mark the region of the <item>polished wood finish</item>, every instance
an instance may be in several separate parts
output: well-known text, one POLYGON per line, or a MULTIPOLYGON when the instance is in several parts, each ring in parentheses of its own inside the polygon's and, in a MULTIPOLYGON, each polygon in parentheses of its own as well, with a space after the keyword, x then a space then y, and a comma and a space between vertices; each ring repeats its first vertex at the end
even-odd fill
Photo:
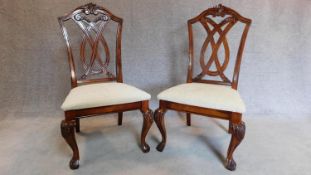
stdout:
POLYGON ((123 117, 123 112, 119 112, 118 115, 118 125, 121 126, 122 125, 123 117))
POLYGON ((236 164, 233 158, 233 153, 234 151, 244 138, 245 134, 245 123, 241 121, 234 123, 231 126, 230 131, 232 135, 228 151, 227 156, 226 163, 226 167, 230 170, 235 170, 236 168, 236 164))
POLYGON ((71 82, 72 88, 76 87, 79 85, 112 81, 123 82, 122 72, 121 51, 122 31, 123 19, 118 17, 113 14, 108 10, 95 4, 90 3, 79 7, 70 13, 62 17, 59 17, 58 20, 66 43, 68 55, 68 59, 70 68, 71 76, 71 82), (68 29, 65 26, 65 22, 69 21, 70 20, 77 24, 81 30, 83 34, 81 37, 80 50, 80 59, 82 63, 82 67, 84 68, 84 73, 81 77, 77 77, 76 72, 76 67, 74 59, 73 49, 69 39, 68 29), (116 44, 116 70, 115 74, 109 71, 107 67, 110 62, 110 54, 109 47, 105 38, 105 27, 110 23, 117 23, 116 44), (89 76, 95 74, 104 74, 108 77, 93 79, 88 79, 89 76), (86 48, 87 43, 90 47, 91 54, 90 58, 86 58, 85 54, 87 47, 86 48), (104 63, 100 53, 105 53, 105 59, 104 63), (88 18, 89 15, 92 15, 96 17, 95 19, 88 18), (104 49, 102 51, 100 45, 102 45, 104 49), (96 68, 95 63, 97 63, 98 68, 96 68))
MULTIPOLYGON (((66 42, 71 76, 71 84, 72 88, 82 85, 94 83, 103 83, 111 81, 115 81, 123 83, 121 57, 121 49, 122 27, 123 20, 116 16, 106 9, 91 3, 79 7, 70 13, 58 19, 66 42), (80 58, 84 69, 84 73, 79 79, 76 74, 75 65, 73 54, 73 50, 70 42, 68 33, 64 23, 70 20, 74 21, 80 28, 83 32, 82 41, 80 47, 80 58), (118 26, 117 28, 116 45, 116 76, 107 69, 108 64, 110 64, 110 58, 109 47, 105 39, 104 30, 105 26, 110 22, 116 22, 118 26), (89 75, 93 75, 96 74, 104 74, 108 76, 106 78, 88 79, 89 75), (106 58, 104 63, 99 53, 100 44, 103 46, 106 58), (91 49, 91 58, 86 58, 85 54, 88 43, 91 49), (87 17, 92 14, 96 19, 92 20, 87 17), (96 61, 98 66, 94 66, 96 61)), ((80 119, 83 118, 112 113, 118 113, 118 125, 122 125, 123 116, 123 112, 134 110, 141 110, 143 117, 143 124, 141 134, 141 148, 144 153, 149 152, 150 148, 145 139, 148 132, 153 122, 152 112, 149 108, 149 101, 139 101, 132 103, 99 107, 76 110, 65 111, 65 119, 61 123, 61 131, 64 138, 73 151, 73 156, 69 164, 71 169, 77 169, 79 166, 79 152, 75 137, 75 131, 80 133, 80 119)))
POLYGON ((239 77, 240 67, 242 59, 242 56, 247 36, 251 24, 251 20, 241 16, 240 14, 233 10, 220 4, 216 7, 210 8, 203 12, 198 16, 192 19, 188 20, 189 44, 189 60, 187 81, 188 83, 195 82, 215 84, 224 85, 230 85, 233 89, 237 89, 239 77), (224 73, 230 60, 230 51, 227 38, 227 34, 234 25, 239 22, 245 24, 243 32, 241 38, 236 59, 233 76, 231 81, 224 73), (206 30, 208 35, 202 47, 200 54, 200 64, 203 71, 193 79, 194 45, 193 29, 192 25, 200 22, 206 30), (225 50, 225 61, 221 65, 218 55, 219 50, 222 44, 225 50), (211 45, 212 53, 206 64, 204 60, 206 51, 209 44, 211 45), (206 75, 211 76, 220 76, 222 81, 209 80, 205 80, 201 79, 206 75), (213 21, 212 17, 225 17, 222 22, 218 24, 213 21), (209 70, 214 62, 217 70, 215 71, 209 70), (216 42, 214 37, 217 33, 220 36, 216 42))
POLYGON ((73 155, 71 161, 70 159, 69 165, 71 169, 77 169, 79 166, 79 152, 75 137, 74 130, 76 123, 75 121, 69 121, 63 120, 61 123, 61 133, 63 137, 66 141, 73 151, 73 155))
POLYGON ((166 144, 166 140, 167 138, 165 126, 164 120, 164 116, 167 110, 165 106, 166 105, 162 105, 166 102, 162 101, 160 101, 160 105, 159 109, 156 110, 154 114, 154 118, 156 125, 157 125, 162 136, 162 140, 158 145, 156 148, 158 151, 162 152, 166 144))
POLYGON ((151 126, 153 122, 153 114, 152 110, 149 109, 149 103, 147 102, 143 103, 142 102, 141 111, 143 114, 143 118, 144 118, 143 122, 143 126, 141 134, 141 147, 143 152, 146 153, 150 151, 150 146, 146 143, 145 139, 148 132, 151 127, 151 126))
MULTIPOLYGON (((198 16, 188 21, 189 41, 189 63, 188 68, 187 83, 195 82, 212 84, 230 86, 234 89, 237 89, 238 84, 241 61, 247 34, 251 24, 251 20, 243 17, 235 11, 220 4, 216 7, 210 8, 203 12, 198 16), (225 71, 228 66, 230 59, 230 50, 227 37, 226 35, 234 25, 239 22, 244 24, 244 28, 239 45, 235 63, 233 76, 231 80, 225 75, 225 71), (208 35, 203 44, 200 54, 201 73, 193 78, 194 48, 194 37, 192 25, 196 23, 202 24, 208 35), (221 46, 225 47, 224 48, 225 57, 223 63, 221 63, 218 57, 218 53, 221 46), (205 53, 209 45, 211 46, 211 55, 205 64, 205 53), (203 79, 204 76, 213 76, 211 77, 219 76, 221 80, 220 81, 203 79), (219 23, 214 22, 213 17, 223 17, 224 19, 219 23), (210 70, 213 63, 215 64, 216 70, 210 70), (213 39, 215 34, 219 35, 218 40, 213 39)), ((187 113, 187 126, 191 125, 191 113, 215 118, 227 120, 229 121, 229 128, 228 132, 232 134, 231 141, 228 150, 226 162, 226 168, 230 170, 235 170, 236 164, 233 158, 233 153, 244 137, 245 133, 245 125, 242 119, 242 114, 233 112, 206 108, 176 103, 168 101, 160 100, 159 104, 159 108, 155 111, 154 118, 162 136, 162 141, 157 145, 157 150, 161 152, 164 150, 166 144, 167 136, 165 126, 164 117, 166 110, 174 110, 187 113)))
POLYGON ((187 113, 187 126, 191 126, 191 113, 187 113))

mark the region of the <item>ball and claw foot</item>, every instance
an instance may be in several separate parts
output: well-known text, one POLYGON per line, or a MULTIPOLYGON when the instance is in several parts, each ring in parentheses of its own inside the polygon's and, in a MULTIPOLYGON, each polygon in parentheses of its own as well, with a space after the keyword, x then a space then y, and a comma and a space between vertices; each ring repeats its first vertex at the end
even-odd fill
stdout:
POLYGON ((230 143, 228 150, 226 165, 226 168, 231 171, 234 171, 236 168, 236 163, 233 158, 233 154, 235 150, 242 141, 244 139, 245 133, 245 128, 246 130, 245 123, 242 121, 241 121, 237 123, 231 123, 230 126, 230 130, 232 135, 230 143))
POLYGON ((226 164, 226 168, 231 171, 234 171, 236 168, 236 163, 232 158, 231 160, 227 160, 226 164))
POLYGON ((147 144, 143 145, 142 144, 141 148, 143 152, 144 153, 148 153, 150 150, 150 146, 147 144))
POLYGON ((79 160, 72 160, 74 159, 71 160, 69 165, 72 170, 78 169, 79 167, 79 160))
POLYGON ((159 144, 158 145, 156 148, 159 152, 163 152, 163 151, 165 147, 165 143, 163 142, 162 142, 159 144))

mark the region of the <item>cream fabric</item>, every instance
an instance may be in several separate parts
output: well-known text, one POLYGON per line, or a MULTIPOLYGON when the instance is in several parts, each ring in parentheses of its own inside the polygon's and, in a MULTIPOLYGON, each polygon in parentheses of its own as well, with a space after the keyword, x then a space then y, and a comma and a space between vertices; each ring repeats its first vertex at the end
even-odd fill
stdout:
POLYGON ((221 110, 241 113, 245 113, 245 107, 244 103, 240 97, 239 93, 235 90, 228 86, 199 83, 189 83, 187 84, 182 84, 168 89, 162 92, 158 95, 158 99, 172 102, 195 106, 201 107, 221 110))
POLYGON ((150 100, 151 96, 147 93, 141 90, 129 85, 122 83, 118 83, 115 82, 111 83, 104 83, 85 85, 77 87, 71 90, 61 107, 64 111, 82 109, 112 105, 123 104, 141 101, 150 100))

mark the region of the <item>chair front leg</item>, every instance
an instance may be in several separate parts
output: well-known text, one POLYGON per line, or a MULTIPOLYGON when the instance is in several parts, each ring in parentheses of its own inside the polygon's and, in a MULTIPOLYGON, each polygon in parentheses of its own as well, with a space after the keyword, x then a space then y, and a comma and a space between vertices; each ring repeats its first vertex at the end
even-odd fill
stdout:
POLYGON ((156 148, 159 152, 162 152, 164 150, 166 143, 166 142, 167 137, 166 132, 164 120, 164 116, 166 111, 165 109, 161 109, 161 107, 155 111, 154 117, 156 124, 159 129, 160 132, 162 136, 162 140, 158 145, 156 148))
POLYGON ((74 131, 76 126, 76 122, 75 120, 69 121, 63 120, 61 123, 61 132, 62 136, 71 148, 73 151, 73 155, 71 160, 69 164, 70 168, 73 169, 78 169, 79 167, 79 152, 75 137, 75 131, 74 131))
POLYGON ((245 128, 246 130, 245 124, 243 121, 239 121, 237 122, 232 122, 230 125, 231 129, 230 127, 229 132, 230 130, 232 135, 230 144, 228 149, 226 167, 227 169, 233 171, 236 169, 236 163, 233 158, 233 154, 238 145, 241 143, 245 135, 245 128))
POLYGON ((150 147, 146 142, 145 140, 148 133, 152 125, 153 121, 153 114, 152 110, 149 109, 149 103, 148 101, 144 101, 143 103, 142 101, 142 107, 141 111, 143 115, 143 125, 141 135, 141 148, 144 153, 146 153, 150 151, 150 147))

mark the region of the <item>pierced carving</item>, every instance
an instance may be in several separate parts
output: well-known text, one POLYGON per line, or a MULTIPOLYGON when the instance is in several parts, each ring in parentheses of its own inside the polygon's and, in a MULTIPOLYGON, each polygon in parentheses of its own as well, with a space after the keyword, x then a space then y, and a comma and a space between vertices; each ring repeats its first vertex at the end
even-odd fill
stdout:
POLYGON ((188 20, 189 41, 189 56, 190 58, 187 82, 201 82, 217 84, 226 85, 230 85, 236 90, 238 82, 241 61, 245 43, 249 28, 251 24, 251 20, 240 15, 240 14, 233 10, 220 4, 212 8, 206 10, 196 17, 188 20), (237 55, 235 61, 234 70, 232 79, 230 79, 224 74, 227 68, 230 61, 230 50, 229 45, 227 39, 227 35, 232 28, 232 27, 239 22, 240 24, 244 24, 244 30, 241 36, 240 44, 237 50, 237 55), (200 66, 203 71, 193 78, 194 47, 193 30, 192 25, 196 23, 201 23, 206 31, 207 32, 207 36, 202 46, 199 57, 200 61, 200 66), (205 80, 203 79, 206 75, 211 76, 219 76, 221 80, 220 81, 210 80, 205 80), (218 51, 223 48, 224 52, 224 58, 220 60, 220 55, 218 51), (207 58, 206 54, 207 50, 210 46, 211 52, 207 58), (211 70, 214 66, 216 70, 211 70), (216 22, 221 19, 223 20, 219 22, 216 22), (216 17, 220 17, 222 18, 214 18, 216 17))
MULTIPOLYGON (((202 46, 201 50, 200 59, 200 65, 202 69, 202 72, 194 79, 198 80, 202 78, 206 75, 213 76, 220 76, 223 81, 227 83, 231 83, 231 81, 225 76, 224 72, 226 69, 228 65, 230 57, 230 50, 226 35, 234 25, 236 22, 233 17, 228 17, 218 24, 215 22, 210 18, 206 16, 206 17, 200 19, 200 23, 202 24, 206 31, 208 35, 202 46), (225 57, 223 63, 221 63, 221 62, 218 55, 219 50, 221 46, 223 46, 225 53, 225 57), (205 54, 209 45, 211 46, 212 52, 206 64, 205 61, 205 54), (219 36, 218 41, 214 39, 215 34, 219 34, 219 36), (213 63, 215 64, 216 69, 215 71, 211 70, 213 63), (208 25, 209 23, 212 27, 212 28, 208 25), (222 27, 226 27, 223 30, 222 27)), ((224 10, 221 8, 220 13, 224 10)))
POLYGON ((143 126, 141 134, 141 148, 144 153, 146 153, 150 151, 150 147, 146 142, 145 140, 146 136, 148 133, 153 122, 153 111, 149 109, 147 111, 143 112, 143 126))
POLYGON ((231 140, 228 151, 226 166, 227 169, 232 171, 236 169, 236 163, 233 158, 233 154, 238 145, 241 143, 244 138, 245 134, 245 128, 246 130, 245 123, 241 121, 241 122, 237 124, 233 123, 230 125, 232 134, 231 140))
MULTIPOLYGON (((93 20, 89 19, 87 16, 89 13, 79 13, 74 16, 75 22, 80 28, 83 32, 83 38, 80 47, 80 58, 84 69, 84 73, 81 77, 81 79, 86 79, 89 74, 93 75, 96 74, 106 73, 106 75, 110 78, 114 77, 112 75, 108 70, 108 66, 110 61, 110 54, 108 45, 105 38, 103 34, 104 29, 107 23, 109 22, 110 18, 107 14, 101 13, 100 14, 96 13, 97 17, 93 20), (87 43, 91 49, 91 57, 86 59, 85 52, 87 43), (102 57, 100 53, 99 47, 100 43, 103 46, 105 54, 105 62, 102 61, 102 57), (95 60, 96 62, 98 64, 95 64, 95 60)), ((96 7, 90 6, 90 14, 94 14, 96 7)))
POLYGON ((110 63, 110 50, 104 34, 105 34, 105 28, 110 22, 114 22, 118 24, 116 39, 117 40, 116 49, 116 64, 117 70, 122 66, 120 61, 121 57, 120 51, 120 47, 122 27, 122 19, 115 16, 110 12, 102 7, 95 5, 97 4, 90 3, 83 6, 79 7, 72 12, 64 16, 59 18, 59 22, 61 26, 63 32, 64 38, 66 42, 70 66, 71 72, 72 86, 75 87, 80 83, 84 83, 93 82, 103 81, 122 80, 122 76, 120 71, 116 70, 118 78, 110 72, 108 67, 110 63), (82 71, 82 77, 76 77, 74 58, 73 50, 71 46, 67 29, 64 24, 67 20, 72 20, 79 28, 82 32, 82 39, 80 45, 80 56, 82 71), (102 78, 98 77, 88 80, 86 79, 92 75, 106 75, 102 78), (89 48, 89 52, 85 51, 89 48))

